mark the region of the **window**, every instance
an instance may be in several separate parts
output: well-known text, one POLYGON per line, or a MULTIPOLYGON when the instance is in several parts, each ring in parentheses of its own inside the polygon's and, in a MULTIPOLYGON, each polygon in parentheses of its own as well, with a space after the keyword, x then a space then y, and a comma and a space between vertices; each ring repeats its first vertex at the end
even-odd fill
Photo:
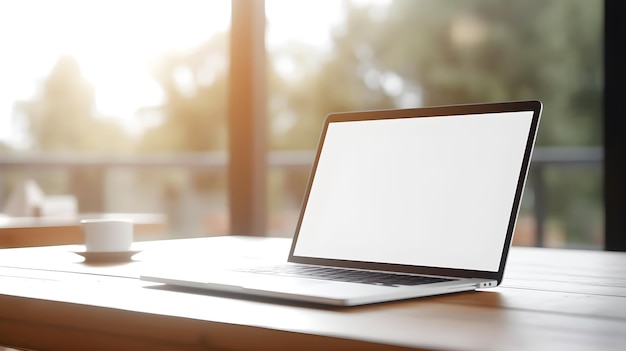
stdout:
MULTIPOLYGON (((605 96, 603 44, 604 2, 600 0, 467 1, 403 0, 302 1, 266 0, 266 56, 258 46, 264 24, 245 20, 231 24, 231 1, 135 1, 129 4, 106 1, 6 1, 0 4, 0 41, 5 45, 0 86, 0 205, 4 205, 14 190, 26 179, 35 178, 46 194, 75 194, 81 212, 166 212, 173 236, 194 236, 245 231, 290 237, 293 233, 322 119, 330 112, 535 98, 544 101, 545 107, 538 143, 519 220, 516 244, 599 249, 604 244, 603 153, 602 113, 605 96), (233 107, 246 107, 233 97, 237 84, 253 86, 236 91, 259 105, 246 106, 260 116, 233 123, 233 107), (262 78, 233 69, 230 52, 247 48, 252 56, 236 55, 242 68, 267 63, 262 78), (238 162, 264 174, 234 172, 228 179, 229 166, 238 162), (238 229, 229 218, 260 217, 238 229), (258 137, 258 145, 240 141, 249 136, 258 137), (233 73, 252 79, 246 82, 234 77, 233 73), (268 150, 268 168, 263 167, 268 150)), ((233 0, 236 12, 257 20, 264 3, 233 0)))

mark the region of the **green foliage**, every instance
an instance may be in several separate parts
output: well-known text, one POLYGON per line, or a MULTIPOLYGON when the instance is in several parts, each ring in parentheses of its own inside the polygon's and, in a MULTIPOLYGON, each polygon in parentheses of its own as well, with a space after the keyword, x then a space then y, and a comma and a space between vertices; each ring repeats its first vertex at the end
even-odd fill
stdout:
MULTIPOLYGON (((277 148, 313 149, 322 120, 328 113, 338 111, 411 107, 510 100, 539 99, 545 104, 538 137, 538 146, 584 146, 602 144, 601 122, 603 85, 602 36, 602 0, 395 0, 385 8, 369 7, 346 2, 346 21, 336 28, 331 53, 319 63, 319 67, 295 82, 273 85, 272 96, 284 97, 285 102, 270 116, 278 116, 288 113, 297 118, 290 130, 272 134, 272 147, 277 148)), ((545 176, 550 223, 558 223, 566 231, 569 242, 589 242, 601 223, 602 203, 601 177, 588 175, 580 170, 549 170, 545 176)), ((294 194, 299 194, 293 181, 294 194)))
POLYGON ((147 131, 139 144, 139 151, 144 152, 195 152, 224 149, 226 145, 227 63, 227 37, 223 34, 217 36, 194 52, 188 53, 172 53, 162 58, 152 74, 165 92, 166 99, 163 105, 156 108, 164 118, 162 123, 147 131))
MULTIPOLYGON (((284 78, 272 66, 274 56, 270 56, 270 119, 283 127, 270 129, 271 147, 275 149, 314 149, 322 119, 330 112, 536 98, 544 101, 545 109, 539 137, 539 145, 597 145, 601 143, 600 119, 602 92, 602 2, 598 0, 447 0, 395 0, 385 8, 372 8, 345 2, 346 20, 334 32, 331 52, 313 64, 306 50, 294 50, 292 58, 300 68, 299 79, 284 78)), ((226 149, 227 34, 219 34, 193 52, 173 53, 161 60, 153 74, 167 96, 164 105, 151 108, 162 116, 162 123, 147 131, 137 147, 141 152, 176 152, 226 149)), ((120 151, 129 149, 130 142, 117 125, 95 117, 93 88, 83 78, 76 62, 69 58, 62 58, 45 83, 41 95, 32 101, 20 104, 19 109, 27 118, 35 147, 44 150, 120 151)))
POLYGON ((49 76, 44 83, 40 94, 31 101, 21 102, 16 105, 16 110, 25 118, 30 130, 31 141, 35 150, 54 152, 77 151, 104 152, 129 152, 133 147, 130 139, 116 123, 99 118, 95 112, 95 95, 93 87, 82 76, 78 62, 72 57, 67 56, 59 59, 49 76))
POLYGON ((304 134, 311 133, 311 125, 319 125, 326 114, 336 111, 451 104, 526 99, 538 99, 544 102, 545 107, 538 145, 597 145, 601 143, 600 119, 602 92, 602 2, 598 0, 512 0, 508 1, 486 0, 397 0, 390 3, 387 9, 373 9, 347 3, 347 20, 335 33, 331 55, 319 65, 323 68, 315 71, 287 90, 274 90, 274 94, 287 96, 288 107, 299 120, 290 132, 275 137, 291 140, 277 145, 289 145, 299 148, 313 148, 315 141, 304 134), (398 77, 400 89, 388 89, 389 82, 398 77), (292 141, 302 141, 295 146, 292 141))
POLYGON ((0 153, 4 152, 8 152, 12 151, 12 148, 10 146, 3 142, 0 142, 0 153))

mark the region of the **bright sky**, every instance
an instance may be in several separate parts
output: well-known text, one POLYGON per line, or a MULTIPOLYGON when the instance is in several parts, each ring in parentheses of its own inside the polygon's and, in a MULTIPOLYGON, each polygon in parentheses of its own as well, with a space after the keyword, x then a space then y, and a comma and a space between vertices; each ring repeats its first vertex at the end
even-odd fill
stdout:
MULTIPOLYGON (((12 116, 14 101, 31 99, 35 94, 39 83, 47 76, 58 57, 64 54, 72 54, 80 61, 83 74, 95 85, 98 113, 115 116, 128 128, 136 128, 134 114, 137 108, 158 103, 161 98, 160 89, 148 75, 146 63, 166 49, 187 49, 205 41, 217 31, 227 30, 230 24, 230 1, 178 0, 0 0, 0 45, 2 52, 0 59, 0 139, 19 147, 21 141, 17 131, 17 123, 12 116)), ((266 0, 267 30, 267 46, 271 49, 289 40, 296 40, 323 47, 328 41, 330 27, 341 19, 341 1, 333 0, 301 1, 287 0, 266 0)))

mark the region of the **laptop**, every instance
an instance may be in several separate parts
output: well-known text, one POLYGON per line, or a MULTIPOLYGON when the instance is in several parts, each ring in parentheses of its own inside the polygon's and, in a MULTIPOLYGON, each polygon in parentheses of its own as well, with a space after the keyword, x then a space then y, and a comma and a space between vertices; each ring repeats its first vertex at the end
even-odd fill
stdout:
POLYGON ((146 272, 140 278, 146 281, 232 293, 236 296, 252 295, 338 306, 352 306, 495 287, 502 281, 538 127, 542 106, 540 101, 511 101, 505 102, 339 113, 331 113, 325 120, 295 233, 287 260, 278 264, 258 262, 253 266, 209 268, 200 274, 186 274, 185 270, 146 272))

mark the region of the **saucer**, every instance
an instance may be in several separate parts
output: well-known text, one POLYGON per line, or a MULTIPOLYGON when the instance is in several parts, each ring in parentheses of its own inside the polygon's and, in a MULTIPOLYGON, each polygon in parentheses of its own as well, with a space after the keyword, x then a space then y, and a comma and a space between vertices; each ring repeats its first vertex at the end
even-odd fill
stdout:
POLYGON ((136 255, 138 253, 142 250, 128 250, 130 251, 108 252, 79 251, 72 251, 72 252, 85 258, 85 262, 126 262, 131 261, 132 256, 136 255))

